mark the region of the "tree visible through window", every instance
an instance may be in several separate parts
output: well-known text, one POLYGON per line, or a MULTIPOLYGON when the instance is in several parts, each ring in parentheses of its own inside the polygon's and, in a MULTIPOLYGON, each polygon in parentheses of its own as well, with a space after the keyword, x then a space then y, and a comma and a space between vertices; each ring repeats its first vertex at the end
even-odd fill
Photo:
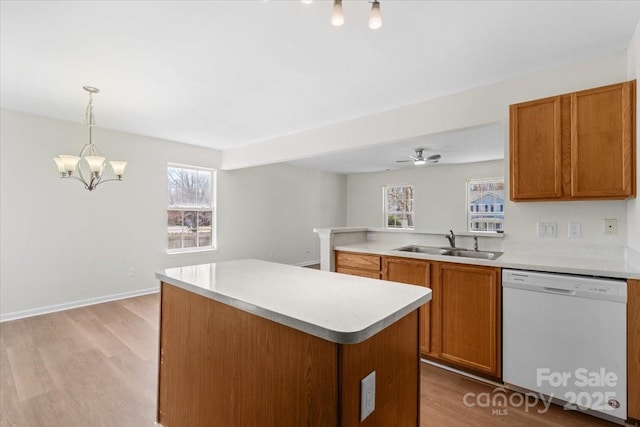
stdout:
POLYGON ((504 178, 489 178, 487 179, 473 179, 467 181, 467 225, 468 231, 504 231, 504 178))
POLYGON ((389 185, 384 187, 384 219, 386 228, 403 228, 414 229, 414 185, 389 185))
POLYGON ((169 165, 167 169, 168 233, 168 248, 171 253, 186 250, 209 249, 215 247, 213 201, 214 197, 213 191, 215 175, 213 170, 208 169, 175 165, 169 165))

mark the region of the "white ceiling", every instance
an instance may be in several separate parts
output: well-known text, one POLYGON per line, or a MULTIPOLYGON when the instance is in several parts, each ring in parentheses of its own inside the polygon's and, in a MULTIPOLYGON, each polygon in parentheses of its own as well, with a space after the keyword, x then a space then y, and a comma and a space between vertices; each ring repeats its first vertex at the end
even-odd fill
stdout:
MULTIPOLYGON (((344 1, 346 24, 339 28, 330 26, 331 1, 316 1, 307 6, 298 1, 232 1, 1 1, 0 6, 0 94, 1 107, 82 123, 87 97, 81 86, 88 84, 102 89, 94 100, 97 126, 220 149, 225 149, 319 127, 480 86, 551 67, 626 49, 640 15, 640 1, 421 1, 381 0, 384 27, 376 32, 367 28, 369 5, 365 0, 344 1)), ((440 143, 411 141, 407 147, 440 143)))

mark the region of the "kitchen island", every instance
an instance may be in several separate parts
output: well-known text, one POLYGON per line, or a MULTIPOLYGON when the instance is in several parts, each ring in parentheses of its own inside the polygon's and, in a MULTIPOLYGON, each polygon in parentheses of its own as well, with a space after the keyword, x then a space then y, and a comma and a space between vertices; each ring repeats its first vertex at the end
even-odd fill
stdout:
POLYGON ((168 269, 155 275, 161 282, 160 352, 157 421, 164 426, 284 426, 419 425, 419 332, 418 309, 431 299, 431 290, 422 287, 350 276, 255 260, 240 260, 168 269), (361 423, 361 380, 375 370, 375 410, 361 423))

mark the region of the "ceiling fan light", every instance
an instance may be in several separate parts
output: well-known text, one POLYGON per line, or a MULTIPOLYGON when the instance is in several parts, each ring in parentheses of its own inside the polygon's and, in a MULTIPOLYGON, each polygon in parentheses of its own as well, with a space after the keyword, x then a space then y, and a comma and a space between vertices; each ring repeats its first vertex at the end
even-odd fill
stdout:
POLYGON ((423 165, 427 164, 425 163, 427 162, 423 159, 419 159, 414 161, 414 165, 418 166, 423 165))
POLYGON ((382 18, 380 8, 380 4, 377 0, 372 2, 372 6, 370 14, 369 23, 369 29, 375 30, 381 28, 382 24, 382 18))
POLYGON ((342 5, 342 0, 334 0, 333 11, 332 10, 331 22, 333 26, 342 26, 344 23, 344 15, 342 5))

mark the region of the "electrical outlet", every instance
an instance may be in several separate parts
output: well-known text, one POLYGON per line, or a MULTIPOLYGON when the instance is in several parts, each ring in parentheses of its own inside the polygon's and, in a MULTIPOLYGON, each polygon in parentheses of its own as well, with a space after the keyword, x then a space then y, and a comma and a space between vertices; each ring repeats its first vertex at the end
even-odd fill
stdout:
POLYGON ((537 237, 542 238, 557 238, 557 223, 539 222, 537 224, 537 237))
POLYGON ((604 234, 607 235, 617 235, 618 231, 617 226, 617 219, 604 219, 604 234))
POLYGON ((129 277, 134 277, 135 275, 135 271, 134 267, 128 267, 127 269, 127 273, 129 277))
POLYGON ((366 239, 371 241, 375 241, 376 239, 376 233, 367 233, 366 235, 366 239))
POLYGON ((374 370, 371 373, 361 380, 361 394, 360 401, 361 405, 360 420, 361 422, 369 416, 375 409, 375 379, 376 375, 374 370))
POLYGON ((581 224, 579 223, 568 223, 568 237, 573 239, 577 239, 581 238, 581 224))

